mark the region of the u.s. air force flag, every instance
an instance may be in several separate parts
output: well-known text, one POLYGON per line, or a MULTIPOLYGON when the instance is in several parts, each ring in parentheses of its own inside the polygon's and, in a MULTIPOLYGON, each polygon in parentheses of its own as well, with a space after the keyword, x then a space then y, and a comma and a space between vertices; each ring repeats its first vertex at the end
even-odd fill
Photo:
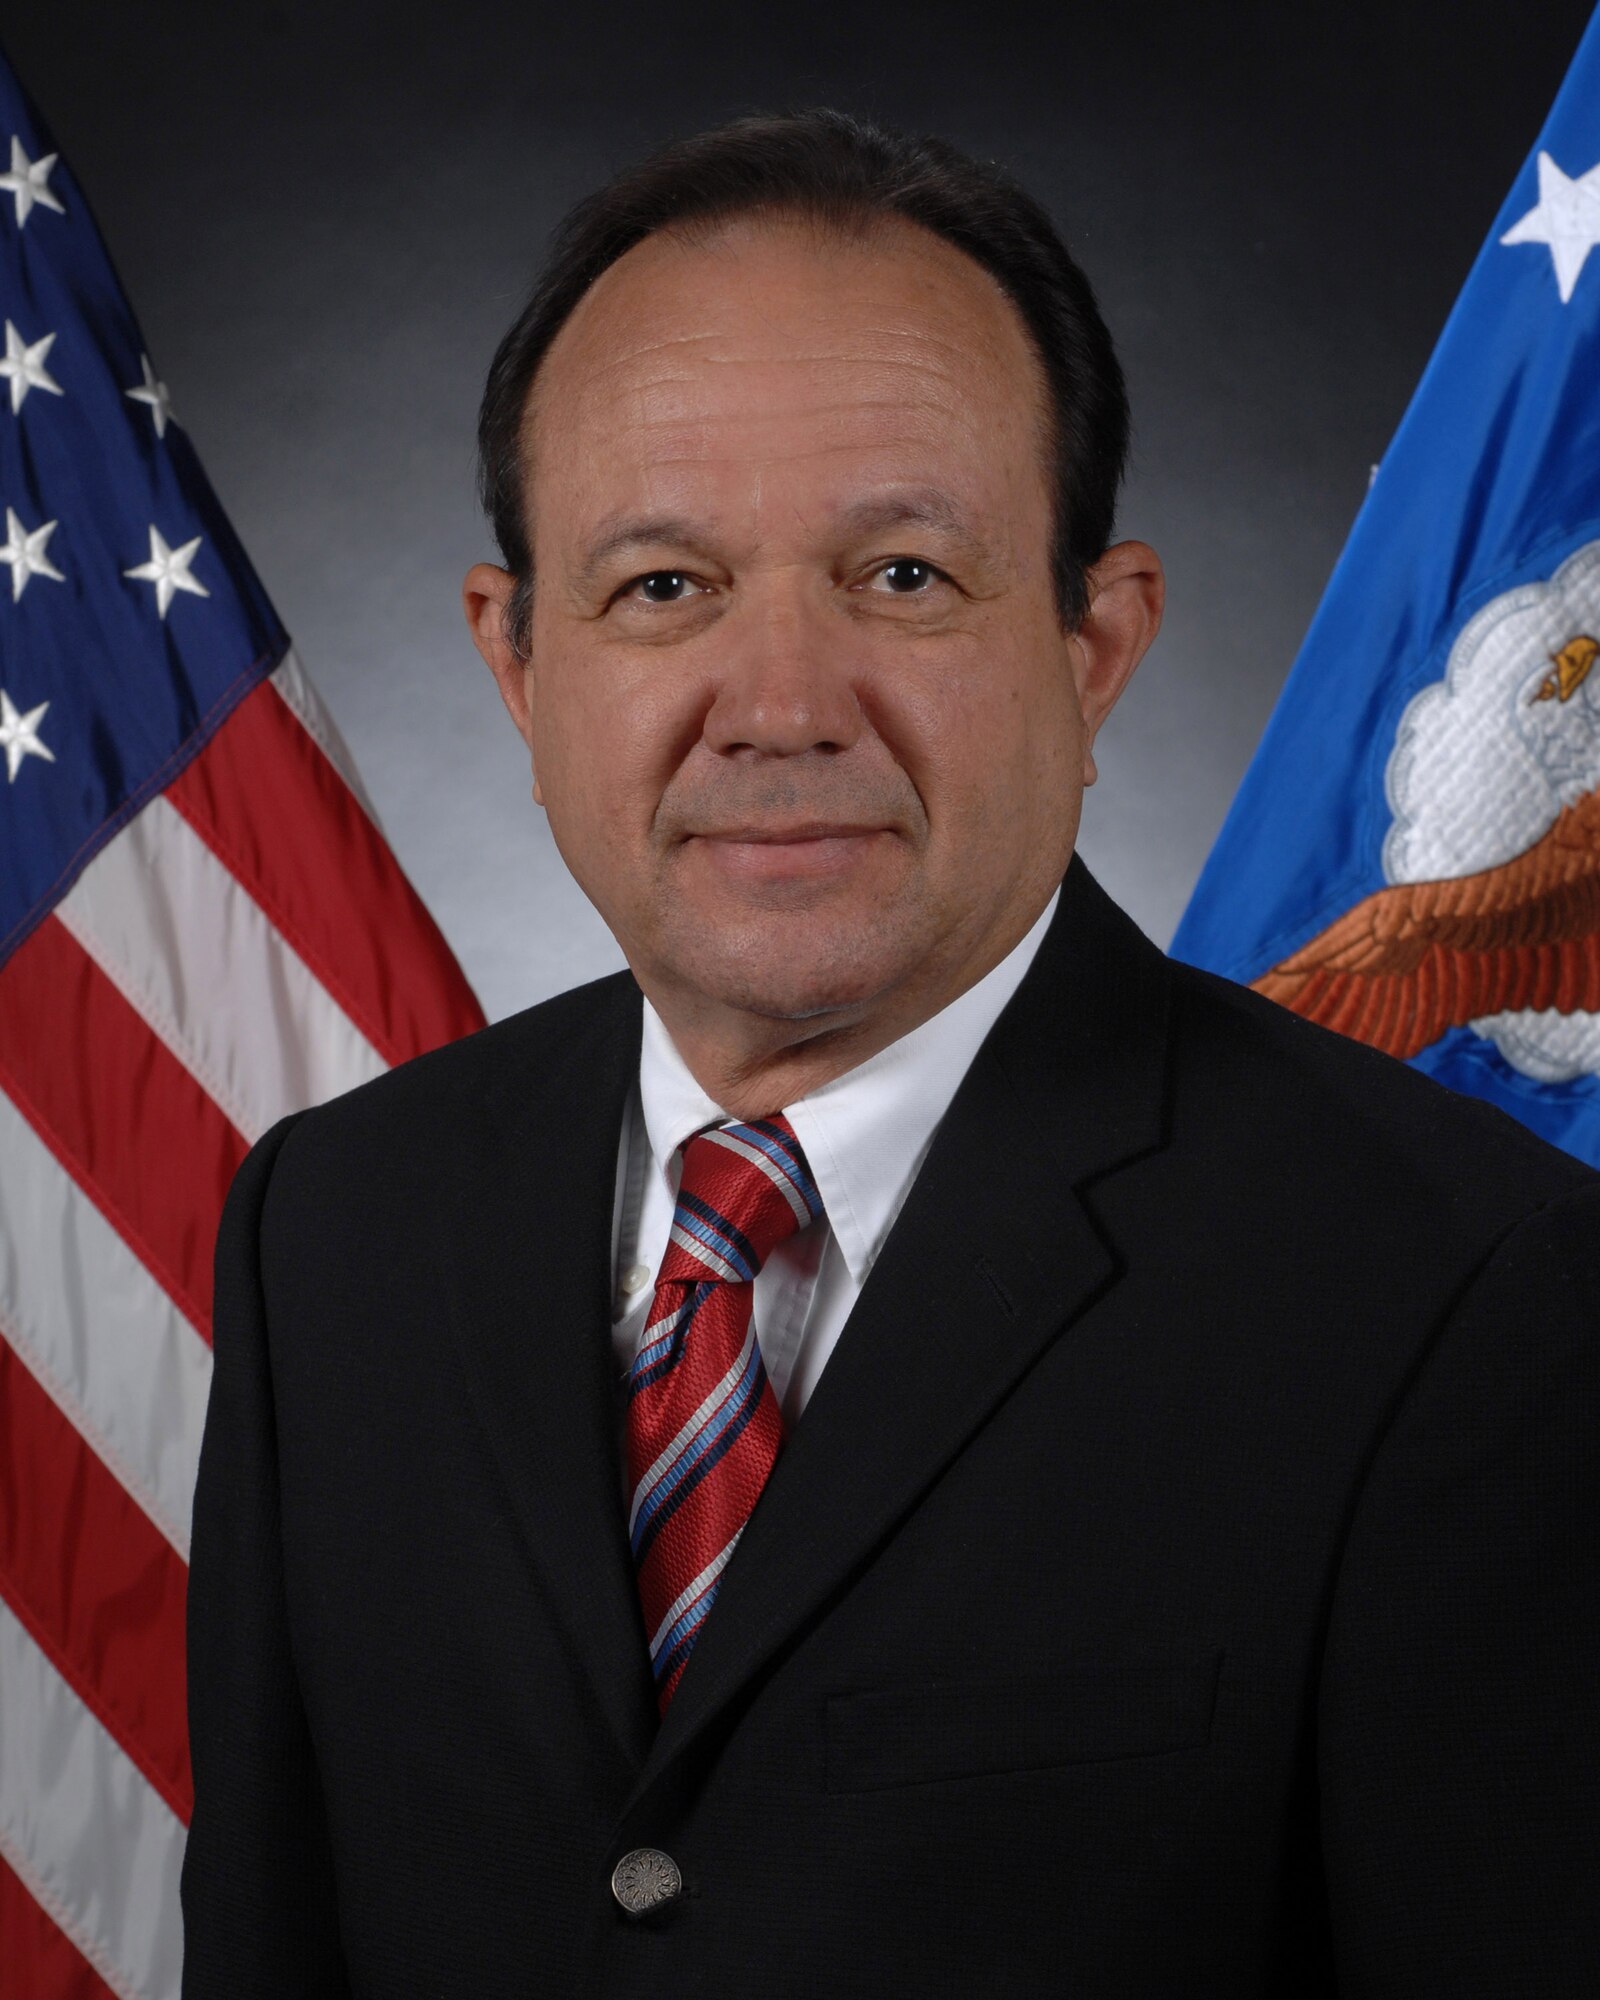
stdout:
POLYGON ((1302 1014, 1405 1058, 1450 1085, 1493 1100, 1557 1144, 1600 1164, 1600 13, 1595 14, 1537 144, 1476 262, 1369 493, 1288 682, 1174 939, 1174 955, 1246 982, 1302 1014))

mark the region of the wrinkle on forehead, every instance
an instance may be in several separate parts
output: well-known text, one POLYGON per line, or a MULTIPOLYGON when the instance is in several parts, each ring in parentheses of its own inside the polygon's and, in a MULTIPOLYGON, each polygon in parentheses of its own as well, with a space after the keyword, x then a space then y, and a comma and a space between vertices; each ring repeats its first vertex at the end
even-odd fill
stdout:
POLYGON ((714 463, 778 462, 802 464, 817 456, 864 449, 869 437, 874 457, 922 447, 955 431, 978 436, 982 427, 968 410, 953 407, 907 408, 903 400, 876 397, 805 408, 805 440, 779 435, 791 426, 790 413, 770 411, 762 415, 708 413, 681 408, 634 416, 624 413, 584 426, 589 449, 604 443, 625 444, 634 468, 693 460, 714 463))
MULTIPOLYGON (((873 335, 856 326, 829 328, 837 337, 828 346, 750 349, 747 313, 732 328, 643 341, 609 354, 580 356, 576 382, 556 383, 568 419, 595 431, 690 419, 700 424, 748 424, 762 415, 777 423, 798 406, 813 420, 868 414, 878 410, 925 411, 942 422, 965 421, 973 402, 974 361, 987 373, 993 365, 977 343, 944 339, 918 327, 885 328, 873 335), (723 402, 727 387, 744 376, 751 384, 749 403, 723 402)), ((538 405, 532 405, 525 428, 525 445, 539 426, 538 405)), ((1029 375, 1022 375, 1031 402, 1039 393, 1029 375)))
POLYGON ((853 265, 856 296, 893 270, 894 304, 878 298, 882 319, 855 319, 849 337, 862 361, 908 345, 941 349, 957 369, 983 350, 986 361, 1019 364, 1033 388, 1043 389, 1042 368, 1021 315, 991 274, 943 238, 909 221, 886 216, 865 235, 804 227, 807 217, 737 218, 711 230, 660 231, 646 238, 600 274, 561 328, 536 378, 527 416, 535 422, 543 382, 576 371, 577 380, 563 385, 567 395, 612 373, 638 368, 650 354, 694 355, 699 366, 737 363, 747 357, 710 353, 756 320, 768 328, 808 321, 827 335, 813 349, 769 350, 762 359, 796 364, 838 362, 840 278, 853 265), (759 273, 776 296, 769 311, 753 310, 746 287, 718 282, 759 273), (771 250, 792 246, 798 231, 808 255, 774 261, 771 250), (824 285, 816 283, 817 263, 839 266, 824 285), (724 268, 706 273, 707 258, 724 268))
POLYGON ((950 244, 913 224, 891 220, 868 241, 814 231, 798 246, 784 223, 772 219, 729 226, 712 243, 649 237, 602 274, 562 329, 536 378, 523 426, 525 491, 531 502, 532 445, 561 478, 591 484, 597 447, 609 458, 621 444, 618 472, 635 481, 731 465, 800 467, 819 457, 855 451, 889 471, 898 454, 923 451, 945 439, 996 441, 1012 472, 1020 452, 1047 478, 1048 426, 1045 379, 1030 334, 995 279, 950 244), (743 375, 750 388, 728 393, 743 375))
MULTIPOLYGON (((627 342, 613 357, 589 360, 595 375, 634 368, 654 354, 679 354, 685 350, 709 350, 692 356, 696 367, 746 364, 752 358, 739 353, 723 354, 715 351, 729 340, 733 327, 699 327, 648 338, 642 331, 627 342)), ((887 322, 879 326, 858 324, 850 330, 861 360, 877 361, 885 350, 898 358, 908 346, 923 345, 960 358, 980 342, 943 337, 927 328, 887 322)), ((760 356, 760 362, 799 366, 836 363, 841 357, 837 342, 821 341, 813 348, 774 349, 760 356)), ((820 332, 837 332, 837 315, 823 308, 814 314, 820 332)), ((907 353, 903 357, 914 366, 913 356, 907 353)))

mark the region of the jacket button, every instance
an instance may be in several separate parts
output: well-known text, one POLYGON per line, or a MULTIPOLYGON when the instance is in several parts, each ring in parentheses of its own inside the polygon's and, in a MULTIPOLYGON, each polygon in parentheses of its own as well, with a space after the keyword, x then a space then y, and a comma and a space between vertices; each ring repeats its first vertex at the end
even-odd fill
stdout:
POLYGON ((639 1848, 626 1853, 617 1863, 611 1878, 612 1893, 623 1911, 632 1917, 639 1917, 681 1895, 683 1885, 679 1868, 668 1854, 652 1848, 639 1848))

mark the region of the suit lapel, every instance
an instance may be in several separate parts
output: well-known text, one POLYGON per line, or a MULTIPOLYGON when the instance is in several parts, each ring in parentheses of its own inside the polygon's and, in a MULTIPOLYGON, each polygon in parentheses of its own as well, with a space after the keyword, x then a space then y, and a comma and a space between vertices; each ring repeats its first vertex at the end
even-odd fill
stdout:
POLYGON ((1164 1107, 1166 976, 1164 960, 1074 861, 1057 914, 1033 966, 969 1071, 833 1355, 762 1496, 628 1807, 640 1804, 717 1715, 871 1554, 1039 1356, 1118 1277, 1118 1260, 1084 1199, 1089 1183, 1159 1144, 1164 1107))
MULTIPOLYGON (((641 1010, 637 988, 626 976, 564 999, 530 1017, 516 1060, 488 1063, 484 1091, 462 1110, 472 1132, 472 1173, 460 1175, 452 1221, 453 1323, 474 1407, 554 1616, 565 1626, 577 1676, 597 1701, 631 1772, 639 1769, 655 1730, 655 1706, 623 1515, 610 1335, 611 1236, 618 1139, 626 1098, 637 1070, 641 1010)), ((521 1022, 490 1032, 514 1037, 521 1022)))

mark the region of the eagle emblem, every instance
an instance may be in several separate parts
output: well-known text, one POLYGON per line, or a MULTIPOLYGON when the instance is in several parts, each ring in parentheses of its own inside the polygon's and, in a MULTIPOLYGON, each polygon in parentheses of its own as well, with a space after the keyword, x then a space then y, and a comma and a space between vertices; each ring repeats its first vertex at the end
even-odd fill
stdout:
POLYGON ((1494 1043, 1515 1070, 1547 1084, 1600 1070, 1600 641, 1600 540, 1581 547, 1545 582, 1523 584, 1488 603, 1461 630, 1442 679, 1418 692, 1401 715, 1385 778, 1393 821, 1382 852, 1385 883, 1255 980, 1256 989, 1308 1017, 1405 1059, 1457 1026, 1465 1026, 1494 1043))

